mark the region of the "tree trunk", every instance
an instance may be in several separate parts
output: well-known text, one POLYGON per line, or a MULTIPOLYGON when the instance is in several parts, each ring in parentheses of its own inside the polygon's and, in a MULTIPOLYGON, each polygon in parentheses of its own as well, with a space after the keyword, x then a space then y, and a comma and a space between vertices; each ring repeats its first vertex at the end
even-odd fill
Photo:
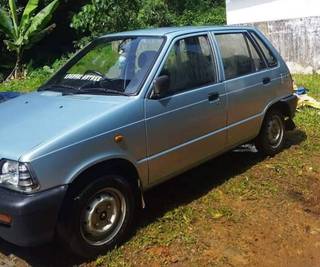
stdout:
POLYGON ((7 78, 6 77, 6 81, 10 81, 9 80, 21 78, 22 74, 23 74, 22 63, 22 52, 21 50, 17 50, 16 53, 16 63, 14 68, 7 78))

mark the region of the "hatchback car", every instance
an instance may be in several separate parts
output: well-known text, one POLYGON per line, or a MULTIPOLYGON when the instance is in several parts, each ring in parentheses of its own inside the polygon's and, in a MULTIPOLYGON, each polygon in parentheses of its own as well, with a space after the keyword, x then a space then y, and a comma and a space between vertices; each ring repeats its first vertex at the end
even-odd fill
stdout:
POLYGON ((136 210, 144 206, 144 192, 154 186, 205 161, 244 143, 254 141, 259 151, 268 155, 274 155, 284 147, 285 130, 294 128, 293 119, 297 101, 293 93, 292 78, 284 61, 266 38, 257 29, 240 27, 181 27, 151 29, 111 34, 98 38, 77 54, 51 78, 35 92, 23 95, 0 104, 1 127, 0 134, 0 237, 13 243, 23 246, 36 245, 51 240, 55 235, 74 252, 82 256, 91 257, 102 253, 124 241, 133 225, 136 210))

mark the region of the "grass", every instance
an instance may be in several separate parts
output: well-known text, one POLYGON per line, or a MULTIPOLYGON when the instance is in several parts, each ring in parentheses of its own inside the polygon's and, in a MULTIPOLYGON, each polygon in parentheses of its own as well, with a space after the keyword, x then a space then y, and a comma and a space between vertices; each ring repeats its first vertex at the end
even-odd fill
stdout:
POLYGON ((308 89, 310 89, 310 90, 309 94, 313 97, 320 99, 320 74, 309 75, 301 74, 296 74, 292 76, 297 86, 303 86, 308 89))
MULTIPOLYGON (((279 221, 272 226, 276 229, 280 225, 287 229, 291 213, 295 214, 295 202, 287 196, 292 190, 298 196, 312 194, 311 180, 315 177, 319 177, 320 171, 319 157, 320 147, 320 112, 313 109, 305 108, 296 114, 295 120, 298 130, 288 134, 288 148, 274 158, 260 158, 252 153, 239 153, 233 152, 211 161, 152 190, 147 197, 147 208, 139 217, 137 231, 126 243, 91 262, 89 266, 148 266, 151 262, 155 265, 169 265, 179 262, 183 265, 189 266, 210 265, 242 265, 230 263, 230 254, 223 254, 223 248, 230 251, 231 244, 240 248, 248 246, 251 236, 244 236, 242 229, 250 221, 257 217, 258 223, 252 223, 252 236, 258 233, 254 232, 255 226, 260 224, 260 217, 256 214, 263 212, 275 219, 284 218, 284 222, 279 221), (221 256, 209 254, 216 250, 218 255, 221 248, 221 256)), ((5 84, 0 84, 0 90, 18 90, 29 91, 41 84, 48 74, 40 72, 39 76, 35 75, 25 80, 12 82, 5 84)), ((320 75, 293 75, 297 86, 305 86, 310 90, 309 94, 320 100, 320 75)), ((295 251, 295 244, 293 244, 292 251, 295 251)), ((289 250, 291 243, 287 243, 289 250)), ((298 227, 296 222, 294 227, 298 227)))
POLYGON ((30 71, 29 72, 26 78, 21 79, 17 80, 13 80, 8 82, 4 82, 0 83, 0 92, 3 91, 9 91, 26 92, 30 92, 35 90, 47 81, 63 64, 67 62, 68 58, 72 57, 69 55, 64 57, 63 56, 60 60, 56 60, 51 67, 47 66, 30 71))

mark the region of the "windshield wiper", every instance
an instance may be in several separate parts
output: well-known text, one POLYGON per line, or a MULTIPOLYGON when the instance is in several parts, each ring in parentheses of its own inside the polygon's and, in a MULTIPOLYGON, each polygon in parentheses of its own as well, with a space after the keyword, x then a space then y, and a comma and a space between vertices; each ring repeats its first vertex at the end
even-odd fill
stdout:
POLYGON ((42 87, 39 88, 38 91, 57 91, 59 92, 62 91, 58 89, 65 89, 73 91, 77 91, 80 90, 76 87, 66 85, 58 84, 52 84, 54 85, 49 85, 42 87))
POLYGON ((62 85, 59 84, 55 85, 50 85, 43 87, 39 88, 38 91, 51 91, 49 90, 61 92, 65 95, 80 94, 90 94, 94 93, 105 94, 112 94, 119 95, 130 96, 130 94, 117 90, 110 89, 98 87, 92 87, 82 88, 65 85, 62 85), (58 90, 60 89, 68 89, 66 90, 58 90))
POLYGON ((130 94, 128 94, 122 91, 110 89, 104 88, 95 87, 91 88, 84 88, 78 89, 77 94, 85 94, 95 92, 95 93, 108 94, 114 94, 119 95, 130 96, 130 94))

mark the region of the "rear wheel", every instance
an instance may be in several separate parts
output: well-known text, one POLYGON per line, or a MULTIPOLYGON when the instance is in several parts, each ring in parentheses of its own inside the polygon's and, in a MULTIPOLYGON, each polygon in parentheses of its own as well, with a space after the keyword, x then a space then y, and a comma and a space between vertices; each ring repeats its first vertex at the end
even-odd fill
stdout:
POLYGON ((124 241, 130 232, 133 222, 136 204, 134 192, 127 180, 120 176, 116 175, 108 175, 95 180, 90 184, 79 190, 75 190, 72 197, 68 199, 58 227, 58 233, 64 244, 73 252, 85 258, 91 258, 104 253, 124 241))
POLYGON ((260 133, 255 142, 257 147, 258 151, 266 155, 273 156, 278 153, 283 149, 285 138, 285 130, 284 115, 277 110, 271 110, 266 114, 260 133))

